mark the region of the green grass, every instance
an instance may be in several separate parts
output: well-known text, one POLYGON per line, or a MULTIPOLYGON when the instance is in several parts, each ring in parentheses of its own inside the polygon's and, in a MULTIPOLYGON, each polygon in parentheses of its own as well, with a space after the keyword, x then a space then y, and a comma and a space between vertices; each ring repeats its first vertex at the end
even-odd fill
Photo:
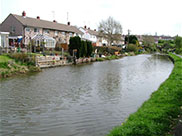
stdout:
POLYGON ((107 56, 104 58, 105 57, 99 58, 95 59, 98 61, 110 60, 117 59, 119 58, 119 57, 115 55, 110 55, 112 56, 107 56))
POLYGON ((4 78, 12 76, 17 74, 21 74, 21 73, 23 74, 29 72, 33 72, 40 71, 40 69, 34 66, 34 64, 35 54, 31 55, 32 56, 25 54, 20 53, 16 53, 14 54, 0 55, 0 78, 4 78))
POLYGON ((4 55, 0 55, 0 63, 8 62, 9 60, 13 60, 8 56, 4 55))
POLYGON ((168 54, 174 59, 174 68, 171 74, 167 80, 163 83, 162 83, 158 89, 158 90, 153 93, 148 101, 144 102, 142 106, 138 109, 138 111, 130 115, 126 122, 125 122, 120 126, 117 127, 112 130, 108 136, 166 136, 167 134, 171 129, 171 125, 173 121, 173 119, 177 117, 180 112, 180 106, 182 106, 182 59, 172 54, 168 54))

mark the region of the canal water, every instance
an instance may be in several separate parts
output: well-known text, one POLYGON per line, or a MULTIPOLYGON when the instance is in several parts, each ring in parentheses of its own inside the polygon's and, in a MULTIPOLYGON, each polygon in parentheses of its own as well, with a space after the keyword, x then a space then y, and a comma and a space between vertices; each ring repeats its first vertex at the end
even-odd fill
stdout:
POLYGON ((48 69, 44 69, 43 72, 10 78, 0 81, 0 135, 5 136, 105 136, 114 127, 120 125, 129 115, 137 110, 141 105, 145 101, 150 97, 151 93, 158 89, 161 83, 167 79, 173 68, 173 64, 166 56, 154 55, 139 55, 137 56, 125 57, 118 60, 99 62, 83 65, 59 67, 48 69))

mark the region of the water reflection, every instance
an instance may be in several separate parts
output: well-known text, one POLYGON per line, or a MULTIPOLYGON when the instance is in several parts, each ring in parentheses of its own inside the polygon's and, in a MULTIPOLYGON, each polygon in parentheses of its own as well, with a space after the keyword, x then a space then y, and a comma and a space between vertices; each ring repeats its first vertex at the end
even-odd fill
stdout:
POLYGON ((158 88, 158 87, 169 75, 174 65, 165 56, 153 55, 138 55, 140 56, 129 57, 125 57, 119 60, 92 63, 88 65, 83 65, 46 69, 42 72, 36 74, 8 79, 9 80, 0 81, 0 117, 0 134, 4 136, 6 135, 11 136, 17 135, 22 136, 37 136, 51 135, 58 136, 86 136, 105 135, 115 126, 121 124, 129 114, 137 110, 137 109, 144 101, 148 99, 151 93, 158 88))

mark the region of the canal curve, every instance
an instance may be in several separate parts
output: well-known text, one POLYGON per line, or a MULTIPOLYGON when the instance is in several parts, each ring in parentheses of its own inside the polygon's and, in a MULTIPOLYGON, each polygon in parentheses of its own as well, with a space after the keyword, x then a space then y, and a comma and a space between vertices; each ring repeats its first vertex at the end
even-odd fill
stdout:
POLYGON ((150 96, 160 85, 164 81, 168 78, 173 68, 173 64, 166 56, 156 55, 140 55, 136 56, 125 57, 121 59, 109 61, 91 63, 91 64, 71 66, 60 67, 48 69, 44 69, 43 72, 10 78, 0 81, 0 135, 5 136, 12 136, 16 135, 21 136, 78 136, 105 136, 114 127, 120 125, 129 115, 137 110, 150 96))

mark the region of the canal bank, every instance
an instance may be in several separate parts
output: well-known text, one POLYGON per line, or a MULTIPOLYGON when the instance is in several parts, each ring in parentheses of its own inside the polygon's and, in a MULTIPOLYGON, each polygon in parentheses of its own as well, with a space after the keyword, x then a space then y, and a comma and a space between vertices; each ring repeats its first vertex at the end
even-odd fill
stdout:
POLYGON ((41 72, 41 69, 46 68, 51 68, 63 66, 68 66, 78 64, 85 64, 100 61, 112 60, 119 59, 126 56, 135 56, 135 54, 134 52, 131 52, 122 54, 118 55, 114 55, 101 57, 92 58, 94 57, 85 58, 81 58, 77 59, 74 61, 69 60, 65 58, 61 58, 63 57, 58 55, 56 56, 51 56, 45 55, 47 56, 35 55, 30 55, 22 53, 1 55, 0 58, 1 60, 1 57, 3 61, 2 63, 0 59, 0 78, 5 78, 23 74, 25 74, 33 72, 41 72), (30 60, 34 59, 33 62, 35 59, 35 62, 34 62, 29 65, 28 66, 26 62, 23 61, 31 59, 30 60), (7 58, 9 60, 7 60, 3 58, 7 58))
MULTIPOLYGON (((169 131, 173 129, 174 125, 173 123, 176 118, 181 115, 182 97, 182 65, 182 59, 179 57, 170 53, 169 55, 174 61, 174 67, 172 72, 168 79, 163 83, 162 83, 158 89, 158 90, 153 93, 152 94, 149 100, 145 101, 139 109, 134 113, 130 115, 126 121, 119 126, 113 129, 108 136, 132 136, 136 135, 149 136, 157 136, 170 135, 169 131)), ((181 131, 181 128, 176 128, 176 131, 181 131)))
POLYGON ((38 67, 34 66, 34 63, 27 60, 31 60, 32 62, 32 57, 30 58, 26 57, 29 55, 25 54, 20 54, 20 53, 18 54, 12 54, 0 55, 0 79, 3 78, 12 77, 12 76, 25 74, 33 72, 39 72, 42 70, 38 67))

